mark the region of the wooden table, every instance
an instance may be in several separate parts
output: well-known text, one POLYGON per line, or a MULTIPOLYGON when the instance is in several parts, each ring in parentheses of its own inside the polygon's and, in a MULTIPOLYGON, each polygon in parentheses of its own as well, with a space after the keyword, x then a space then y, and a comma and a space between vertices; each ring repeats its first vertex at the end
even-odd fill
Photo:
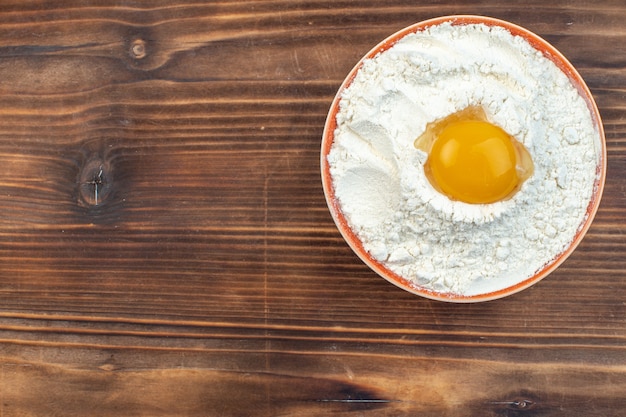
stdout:
POLYGON ((622 416, 626 415, 626 30, 626 5, 621 1, 534 1, 521 4, 505 1, 214 1, 191 3, 179 1, 78 1, 56 2, 5 0, 0 5, 0 417, 17 416, 622 416), (344 243, 326 208, 319 175, 320 138, 329 104, 343 79, 360 57, 386 36, 417 21, 446 14, 481 14, 509 20, 536 32, 562 51, 581 72, 597 101, 604 120, 608 150, 608 174, 604 198, 595 221, 579 248, 557 271, 531 289, 498 301, 467 305, 430 301, 402 291, 371 272, 344 243))

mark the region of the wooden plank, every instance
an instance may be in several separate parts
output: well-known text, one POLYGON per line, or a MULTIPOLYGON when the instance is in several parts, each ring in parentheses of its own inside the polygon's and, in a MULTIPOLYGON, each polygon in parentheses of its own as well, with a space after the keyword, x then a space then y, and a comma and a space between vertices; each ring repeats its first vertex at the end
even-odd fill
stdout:
POLYGON ((0 416, 104 415, 139 416, 328 416, 621 416, 626 405, 626 259, 626 226, 624 95, 626 85, 624 44, 626 9, 620 2, 557 1, 516 4, 496 0, 463 2, 269 1, 154 2, 114 1, 3 1, 0 9, 0 416), (417 298, 378 278, 353 254, 341 238, 326 208, 319 175, 320 140, 326 114, 337 88, 357 60, 384 37, 421 19, 452 13, 484 14, 512 21, 538 33, 559 48, 581 72, 598 102, 605 126, 610 164, 605 193, 597 218, 579 248, 557 271, 531 289, 502 300, 474 305, 453 305, 417 298))

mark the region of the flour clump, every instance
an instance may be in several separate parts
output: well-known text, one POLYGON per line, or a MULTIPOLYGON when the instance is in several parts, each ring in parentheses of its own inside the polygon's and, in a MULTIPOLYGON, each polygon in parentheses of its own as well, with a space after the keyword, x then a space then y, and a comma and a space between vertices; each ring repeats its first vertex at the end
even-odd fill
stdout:
POLYGON ((337 202, 349 225, 370 254, 389 269, 417 286, 434 291, 464 295, 480 293, 482 283, 500 279, 503 287, 531 276, 565 250, 584 221, 597 177, 596 169, 600 156, 600 139, 587 104, 564 73, 525 40, 501 27, 478 24, 455 25, 443 23, 403 37, 392 47, 365 61, 340 98, 333 141, 327 160, 337 202), (532 157, 534 172, 510 198, 487 204, 471 204, 453 199, 433 187, 426 175, 424 167, 429 155, 413 145, 430 123, 473 106, 481 108, 490 122, 521 143, 532 157))

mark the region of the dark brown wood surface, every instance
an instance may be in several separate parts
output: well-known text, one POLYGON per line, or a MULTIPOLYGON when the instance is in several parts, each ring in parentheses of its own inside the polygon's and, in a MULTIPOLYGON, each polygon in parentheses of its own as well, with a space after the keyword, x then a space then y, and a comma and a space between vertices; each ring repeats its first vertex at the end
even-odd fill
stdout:
POLYGON ((0 1, 0 416, 474 416, 626 416, 626 4, 622 1, 321 1, 68 1, 58 2, 4 0, 0 1), (531 289, 498 301, 468 305, 447 304, 413 296, 380 279, 356 257, 341 238, 326 207, 319 175, 320 139, 328 107, 340 83, 360 57, 386 36, 419 20, 447 14, 483 14, 512 21, 541 35, 564 53, 583 75, 599 105, 607 134, 608 174, 604 197, 597 218, 577 251, 555 272, 531 289))

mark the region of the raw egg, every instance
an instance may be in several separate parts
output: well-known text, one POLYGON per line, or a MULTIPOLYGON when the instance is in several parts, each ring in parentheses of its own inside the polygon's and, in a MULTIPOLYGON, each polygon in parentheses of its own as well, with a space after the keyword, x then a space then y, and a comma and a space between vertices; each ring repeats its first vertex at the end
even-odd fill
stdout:
POLYGON ((424 133, 415 142, 415 147, 429 154, 424 167, 426 176, 434 188, 451 199, 473 204, 487 204, 511 198, 521 187, 524 181, 532 175, 533 169, 532 159, 524 146, 501 128, 489 122, 482 107, 472 106, 427 125, 424 133))

